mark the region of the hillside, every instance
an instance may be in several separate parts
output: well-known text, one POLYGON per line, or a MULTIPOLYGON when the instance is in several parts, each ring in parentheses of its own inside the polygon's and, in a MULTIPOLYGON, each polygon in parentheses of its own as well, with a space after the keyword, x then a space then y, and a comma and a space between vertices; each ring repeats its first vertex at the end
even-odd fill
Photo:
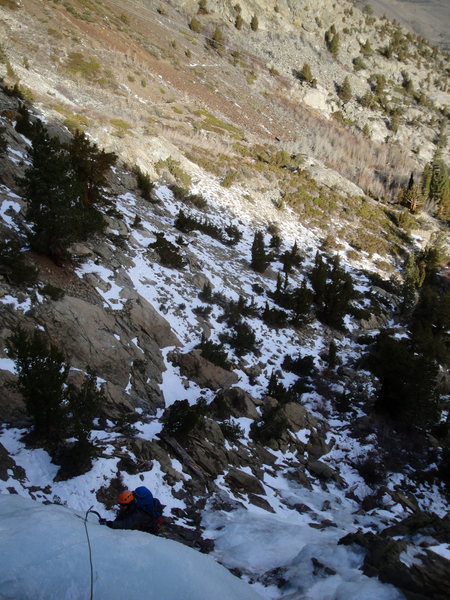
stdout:
POLYGON ((352 4, 247 1, 242 7, 226 2, 126 2, 0 0, 0 62, 0 392, 0 491, 84 512, 90 507, 112 518, 118 492, 146 484, 165 505, 165 537, 209 554, 265 598, 359 599, 448 598, 450 541, 448 503, 449 465, 448 361, 449 339, 448 240, 449 188, 446 125, 448 118, 448 56, 419 37, 352 4))

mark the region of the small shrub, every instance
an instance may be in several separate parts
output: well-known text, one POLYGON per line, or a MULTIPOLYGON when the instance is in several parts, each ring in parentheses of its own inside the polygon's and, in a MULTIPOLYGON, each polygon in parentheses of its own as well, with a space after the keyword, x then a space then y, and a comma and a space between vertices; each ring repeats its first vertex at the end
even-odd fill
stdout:
POLYGON ((370 486, 377 486, 385 483, 387 475, 383 463, 383 458, 378 456, 373 452, 366 457, 362 459, 357 463, 356 462, 355 467, 358 472, 363 478, 366 484, 370 486))
POLYGON ((198 306, 193 308, 193 313, 200 317, 205 319, 209 317, 212 311, 212 307, 210 306, 198 306))
POLYGON ((172 268, 182 268, 185 264, 183 258, 179 253, 179 249, 169 241, 165 239, 164 234, 156 231, 156 241, 149 245, 150 248, 154 248, 157 252, 163 265, 172 268))
POLYGON ((256 336, 252 328, 244 321, 239 321, 235 326, 232 334, 230 335, 225 334, 223 341, 227 341, 239 357, 255 349, 257 343, 256 336))
POLYGON ((129 133, 131 128, 131 124, 124 120, 119 118, 110 119, 110 123, 114 128, 113 135, 117 137, 122 138, 129 133))
POLYGON ((200 32, 201 28, 200 29, 200 24, 196 17, 193 17, 190 22, 189 25, 189 27, 193 32, 198 33, 200 32))
POLYGON ((188 400, 180 400, 174 402, 166 411, 163 418, 164 426, 163 431, 167 434, 173 436, 178 439, 185 440, 189 434, 204 418, 206 411, 206 404, 204 400, 199 400, 197 404, 190 406, 188 400))
POLYGON ((198 347, 201 351, 202 357, 216 365, 226 370, 230 370, 231 366, 228 360, 227 352, 223 349, 223 344, 218 344, 206 339, 202 334, 202 339, 200 344, 198 347))
POLYGON ((31 286, 36 282, 38 271, 35 267, 27 264, 18 242, 12 240, 4 241, 0 241, 0 273, 7 279, 10 284, 18 285, 31 286))
POLYGON ((137 165, 134 170, 136 177, 138 187, 141 193, 142 198, 148 201, 152 201, 152 197, 151 193, 154 188, 154 185, 150 178, 149 174, 143 172, 137 165))
POLYGON ((233 170, 226 174, 226 175, 222 180, 220 183, 222 187, 229 188, 233 184, 237 177, 237 170, 233 170))
POLYGON ((54 301, 60 300, 64 297, 65 293, 63 289, 54 286, 50 284, 46 284, 42 289, 42 294, 49 297, 50 298, 54 301))
POLYGON ((65 65, 66 69, 70 72, 79 74, 86 79, 90 81, 98 80, 101 72, 100 65, 96 59, 92 58, 86 60, 80 52, 70 52, 65 65))
POLYGON ((242 437, 243 439, 245 433, 243 429, 239 424, 235 422, 230 419, 228 419, 218 424, 225 438, 232 443, 238 442, 242 437))
POLYGON ((357 71, 361 70, 366 69, 366 66, 363 60, 360 56, 358 56, 352 60, 354 70, 357 71))
POLYGON ((288 429, 289 424, 286 418, 281 414, 279 405, 266 409, 263 410, 263 414, 261 419, 253 422, 250 428, 250 435, 254 441, 267 445, 271 440, 279 440, 281 437, 288 429))

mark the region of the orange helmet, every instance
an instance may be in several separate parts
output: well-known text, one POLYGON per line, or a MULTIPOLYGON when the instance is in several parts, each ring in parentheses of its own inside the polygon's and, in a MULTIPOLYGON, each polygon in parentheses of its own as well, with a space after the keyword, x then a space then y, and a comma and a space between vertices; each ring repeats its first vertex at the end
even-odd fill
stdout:
POLYGON ((129 491, 126 491, 121 493, 118 497, 118 502, 121 504, 127 504, 133 501, 134 497, 133 492, 129 491))

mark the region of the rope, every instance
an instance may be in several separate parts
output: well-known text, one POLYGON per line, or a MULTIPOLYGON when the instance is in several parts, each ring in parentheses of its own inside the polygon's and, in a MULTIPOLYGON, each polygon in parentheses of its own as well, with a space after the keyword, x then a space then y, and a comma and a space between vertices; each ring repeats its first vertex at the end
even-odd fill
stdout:
POLYGON ((89 535, 87 525, 87 520, 89 512, 92 512, 98 515, 99 514, 95 512, 97 511, 92 511, 93 506, 91 506, 86 513, 84 521, 84 523, 89 550, 90 572, 90 600, 93 600, 93 569, 92 556, 92 552, 89 535))

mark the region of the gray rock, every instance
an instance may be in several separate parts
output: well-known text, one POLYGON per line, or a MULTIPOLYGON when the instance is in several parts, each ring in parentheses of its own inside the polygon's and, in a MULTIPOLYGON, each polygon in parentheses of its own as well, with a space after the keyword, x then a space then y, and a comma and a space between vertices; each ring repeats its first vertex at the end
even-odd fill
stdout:
POLYGON ((213 390, 226 389, 238 382, 238 377, 235 373, 222 368, 214 364, 202 357, 199 350, 195 350, 185 354, 178 352, 172 352, 169 357, 175 365, 180 367, 180 371, 182 375, 194 381, 201 387, 206 387, 213 390))
POLYGON ((265 491, 260 481, 254 476, 232 467, 224 478, 234 493, 240 493, 262 495, 266 495, 265 491))

